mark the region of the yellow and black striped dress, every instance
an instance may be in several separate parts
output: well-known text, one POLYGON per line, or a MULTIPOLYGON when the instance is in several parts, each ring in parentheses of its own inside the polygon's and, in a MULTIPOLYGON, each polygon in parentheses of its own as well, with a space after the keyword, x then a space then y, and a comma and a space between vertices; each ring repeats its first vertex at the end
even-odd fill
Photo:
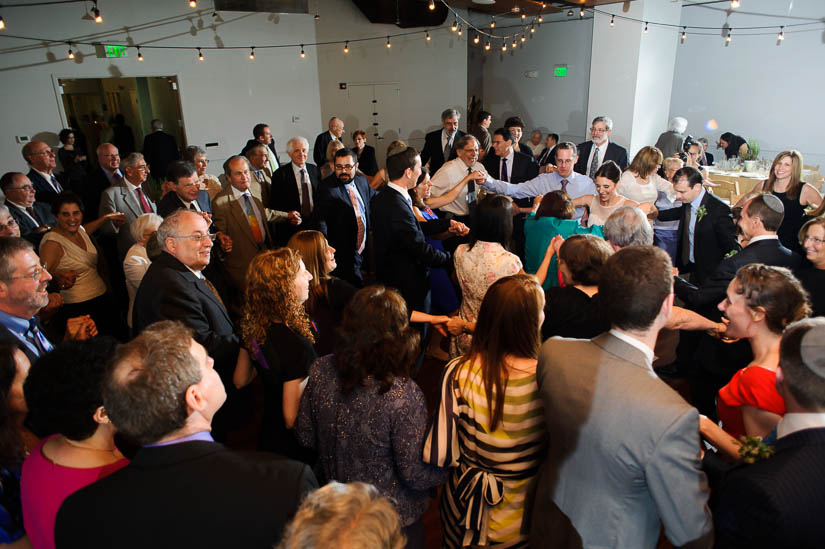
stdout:
POLYGON ((470 545, 486 545, 500 547, 527 547, 527 530, 523 525, 525 502, 534 491, 533 487, 546 444, 543 410, 534 372, 512 372, 506 385, 503 420, 493 432, 489 429, 492 410, 488 405, 480 366, 459 357, 447 366, 442 379, 441 402, 425 442, 424 461, 441 466, 453 466, 452 472, 442 493, 441 506, 442 529, 445 547, 462 547, 470 545))

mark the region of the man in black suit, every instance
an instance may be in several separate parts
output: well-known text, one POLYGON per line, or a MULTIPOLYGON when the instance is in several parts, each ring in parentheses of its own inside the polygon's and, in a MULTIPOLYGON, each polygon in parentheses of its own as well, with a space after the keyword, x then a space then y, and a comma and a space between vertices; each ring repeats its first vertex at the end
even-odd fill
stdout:
POLYGON ((30 167, 27 177, 31 180, 36 194, 35 201, 51 204, 55 197, 65 189, 54 172, 56 165, 55 152, 49 145, 42 141, 31 141, 22 148, 22 155, 30 167))
MULTIPOLYGON (((549 133, 545 140, 545 147, 538 156, 537 160, 541 169, 549 165, 555 168, 556 159, 555 159, 556 147, 559 141, 559 135, 556 133, 549 133)), ((547 169, 541 170, 544 173, 551 171, 547 169)))
POLYGON ((318 194, 318 207, 321 231, 326 235, 329 244, 335 249, 337 266, 332 274, 349 282, 358 288, 364 284, 361 270, 371 227, 370 222, 370 208, 373 197, 377 194, 369 185, 363 176, 355 175, 358 166, 357 157, 350 149, 340 149, 335 156, 335 173, 321 182, 318 194))
POLYGON ((458 129, 460 114, 456 109, 449 108, 443 111, 441 115, 442 129, 433 131, 426 134, 425 139, 425 144, 420 154, 422 163, 425 166, 429 161, 429 172, 434 175, 445 162, 453 159, 457 157, 457 153, 455 149, 455 144, 458 139, 464 135, 464 132, 458 129))
POLYGON ((87 211, 92 212, 98 212, 100 208, 101 197, 107 188, 119 184, 124 175, 120 167, 121 160, 118 149, 110 143, 103 143, 98 146, 96 151, 98 162, 98 166, 92 172, 86 180, 85 188, 79 190, 87 211))
POLYGON ((171 191, 166 193, 157 204, 157 213, 163 217, 167 217, 171 213, 182 208, 205 214, 211 214, 211 203, 207 191, 200 189, 196 169, 192 163, 184 161, 175 161, 167 168, 166 179, 171 185, 171 191))
MULTIPOLYGON (((371 210, 377 278, 379 282, 397 289, 405 300, 409 311, 429 312, 429 298, 430 294, 429 273, 430 268, 449 266, 452 258, 450 254, 435 249, 425 240, 425 233, 414 215, 408 190, 414 188, 421 173, 421 159, 414 147, 407 149, 387 159, 387 171, 390 182, 372 201, 371 210)), ((461 225, 451 220, 435 220, 423 224, 428 234, 438 234, 461 225)))
MULTIPOLYGON (((495 153, 487 156, 484 160, 483 164, 492 179, 516 184, 531 180, 538 176, 539 167, 535 159, 532 155, 513 150, 514 137, 508 128, 499 128, 493 133, 492 147, 495 153)), ((515 204, 521 212, 513 218, 513 238, 516 254, 524 260, 524 222, 526 215, 532 208, 532 198, 527 198, 514 199, 515 204)))
POLYGON ((334 140, 340 142, 344 131, 344 124, 343 120, 337 117, 332 117, 328 123, 328 131, 319 134, 316 138, 313 150, 313 156, 316 166, 321 166, 327 162, 326 154, 329 143, 334 140))
POLYGON ((776 373, 777 388, 785 403, 786 412, 776 427, 775 453, 770 457, 751 464, 741 464, 727 473, 712 497, 717 548, 748 547, 825 547, 825 529, 822 525, 821 510, 825 504, 825 493, 822 489, 825 477, 825 319, 819 317, 800 321, 785 328, 780 345, 780 365, 776 373))
POLYGON ((170 163, 180 158, 179 150, 175 138, 171 135, 163 131, 163 125, 162 121, 158 119, 153 119, 151 123, 152 132, 146 135, 144 139, 142 153, 146 159, 152 172, 156 178, 163 178, 170 163))
POLYGON ((48 204, 35 202, 35 189, 28 177, 18 172, 9 172, 0 177, 0 187, 6 198, 6 205, 10 214, 17 224, 19 228, 20 235, 38 246, 43 236, 56 223, 48 204))
POLYGON ((628 167, 628 150, 608 140, 614 126, 611 118, 600 116, 593 119, 590 130, 592 140, 579 144, 579 159, 573 170, 593 179, 597 170, 605 161, 612 160, 623 170, 628 167))
POLYGON ((708 141, 706 137, 701 137, 696 140, 702 145, 702 156, 700 159, 702 165, 708 166, 712 166, 714 162, 714 155, 708 151, 708 141))
POLYGON ((287 153, 292 162, 282 166, 273 174, 271 184, 270 203, 265 206, 288 217, 288 223, 281 223, 276 231, 275 238, 276 246, 284 246, 292 235, 301 230, 309 230, 318 229, 318 217, 315 207, 320 180, 320 173, 317 166, 306 162, 308 155, 308 141, 302 137, 293 137, 287 144, 287 153))
POLYGON ((226 399, 226 391, 207 351, 182 323, 165 321, 149 327, 133 341, 118 348, 103 382, 104 405, 107 415, 122 436, 141 446, 129 465, 67 497, 56 517, 55 540, 58 547, 102 548, 115 546, 124 548, 167 547, 272 547, 279 542, 285 525, 299 505, 304 495, 318 486, 309 466, 273 454, 232 452, 211 438, 212 419, 226 399))
POLYGON ((676 265, 681 274, 690 273, 692 283, 697 286, 702 286, 709 276, 713 274, 724 257, 741 249, 737 240, 730 207, 714 195, 704 190, 702 173, 694 167, 685 167, 678 170, 672 178, 674 190, 678 199, 682 202, 682 207, 659 211, 658 219, 662 221, 680 221, 678 232, 676 265))

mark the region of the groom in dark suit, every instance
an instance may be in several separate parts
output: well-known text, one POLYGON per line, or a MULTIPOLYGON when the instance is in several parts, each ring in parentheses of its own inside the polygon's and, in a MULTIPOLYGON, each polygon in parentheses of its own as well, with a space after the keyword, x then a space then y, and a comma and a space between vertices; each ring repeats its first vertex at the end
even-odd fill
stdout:
POLYGON ((334 161, 335 173, 321 182, 318 195, 318 207, 321 231, 326 235, 329 244, 335 249, 337 268, 331 273, 358 287, 363 285, 361 269, 366 252, 367 240, 371 227, 370 222, 370 208, 373 197, 377 194, 369 185, 363 176, 355 175, 358 166, 357 157, 350 149, 341 149, 336 152, 334 161))
POLYGON ((129 465, 68 497, 56 517, 55 540, 58 547, 104 548, 187 547, 273 547, 280 539, 285 526, 306 493, 318 487, 310 466, 272 454, 235 453, 215 441, 211 435, 212 419, 226 399, 225 389, 206 350, 182 323, 165 321, 152 325, 130 343, 119 347, 102 384, 107 416, 123 436, 141 446, 129 465))
POLYGON ((612 160, 624 171, 628 165, 628 153, 626 149, 610 141, 608 137, 612 134, 613 120, 605 116, 600 116, 593 119, 590 130, 592 140, 578 145, 579 159, 573 170, 594 179, 595 173, 604 162, 612 160))
POLYGON ((821 489, 825 481, 825 319, 820 317, 798 321, 784 330, 780 346, 780 365, 776 373, 777 388, 786 405, 786 412, 776 427, 775 455, 750 465, 743 464, 729 471, 714 494, 714 516, 716 528, 716 547, 722 549, 732 547, 825 547, 825 529, 822 524, 821 510, 825 505, 825 492, 821 489))

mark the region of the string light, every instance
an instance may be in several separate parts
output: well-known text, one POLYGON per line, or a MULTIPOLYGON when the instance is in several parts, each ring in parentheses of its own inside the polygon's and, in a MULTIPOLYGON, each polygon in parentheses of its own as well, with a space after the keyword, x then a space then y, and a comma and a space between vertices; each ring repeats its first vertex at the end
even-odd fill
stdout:
POLYGON ((6 29, 5 28, 5 22, 1 15, 0 17, 0 30, 6 29))
POLYGON ((94 18, 95 23, 102 23, 103 21, 100 11, 98 8, 96 3, 95 2, 95 6, 92 11, 94 18))
POLYGON ((316 21, 320 20, 320 15, 316 13, 313 18, 316 21))
POLYGON ((71 47, 71 43, 69 43, 69 47, 67 56, 68 56, 69 59, 74 59, 75 57, 74 53, 71 47))
POLYGON ((138 46, 137 51, 138 54, 137 59, 139 62, 143 62, 144 60, 143 56, 140 49, 140 46, 138 46))
POLYGON ((530 29, 530 33, 533 34, 534 34, 536 30, 535 25, 531 25, 530 29))
POLYGON ((682 43, 684 43, 686 39, 687 35, 686 31, 686 27, 683 27, 683 30, 681 34, 681 39, 682 43))
POLYGON ((197 0, 190 0, 189 3, 190 8, 197 8, 197 0))
POLYGON ((480 40, 480 38, 478 34, 477 33, 473 39, 473 43, 475 44, 479 44, 480 40))
POLYGON ((426 32, 426 36, 425 38, 427 42, 431 41, 431 37, 428 31, 426 32))
POLYGON ((580 8, 580 13, 579 11, 580 18, 583 18, 584 16, 584 9, 582 8, 580 8))
MULTIPOLYGON (((346 43, 345 41, 345 45, 343 50, 345 54, 348 53, 349 53, 348 40, 346 43)), ((429 34, 428 35, 429 37, 429 34)))
POLYGON ((612 27, 614 27, 614 23, 615 15, 613 15, 611 16, 610 25, 612 27))
POLYGON ((648 33, 648 24, 649 23, 645 22, 644 33, 648 33))
POLYGON ((306 55, 303 44, 301 44, 300 47, 301 47, 300 54, 299 54, 302 59, 306 57, 306 55))
POLYGON ((540 25, 543 21, 543 18, 540 14, 537 18, 537 21, 540 25))
POLYGON ((522 34, 521 39, 520 39, 522 43, 526 42, 526 38, 525 34, 522 34))
POLYGON ((570 9, 569 11, 568 9, 567 15, 568 17, 573 16, 574 13, 572 9, 570 9))
POLYGON ((454 33, 455 32, 459 29, 458 28, 457 18, 453 23, 451 27, 451 29, 454 33))
POLYGON ((390 38, 388 35, 387 38, 386 46, 388 49, 392 47, 391 46, 390 38))
POLYGON ((204 61, 204 57, 202 53, 201 48, 199 48, 197 49, 198 53, 198 60, 200 61, 204 61))
POLYGON ((784 39, 784 26, 782 26, 777 36, 777 40, 779 41, 783 41, 784 39))
POLYGON ((507 49, 506 41, 502 41, 501 51, 506 53, 507 49))
POLYGON ((491 45, 489 41, 490 40, 486 41, 486 42, 484 47, 485 51, 489 51, 491 49, 491 45))
POLYGON ((526 13, 522 12, 521 17, 522 21, 524 21, 525 20, 527 16, 526 17, 526 13))
POLYGON ((255 48, 253 47, 251 47, 249 56, 250 60, 254 60, 255 58, 255 54, 254 52, 255 48))
POLYGON ((495 17, 493 16, 491 19, 490 24, 491 25, 489 25, 491 29, 494 29, 496 25, 495 17))
POLYGON ((732 38, 732 30, 733 30, 732 28, 728 30, 728 33, 725 39, 726 44, 728 44, 731 42, 732 38))
POLYGON ((463 30, 461 25, 458 26, 457 34, 460 36, 462 35, 463 30))
POLYGON ((730 5, 731 9, 735 9, 739 7, 740 7, 740 0, 731 0, 730 5))
POLYGON ((437 8, 436 7, 434 0, 430 0, 429 5, 429 10, 433 11, 437 8))

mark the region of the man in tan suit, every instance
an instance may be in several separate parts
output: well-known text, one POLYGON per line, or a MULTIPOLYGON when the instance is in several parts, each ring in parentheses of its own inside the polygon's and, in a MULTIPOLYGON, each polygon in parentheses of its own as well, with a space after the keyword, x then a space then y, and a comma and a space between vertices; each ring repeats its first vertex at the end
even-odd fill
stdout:
POLYGON ((227 160, 225 176, 229 185, 216 195, 212 205, 213 211, 213 223, 218 231, 230 236, 233 244, 231 252, 227 253, 224 266, 231 283, 241 293, 244 289, 247 267, 256 254, 270 247, 272 242, 267 220, 267 212, 260 199, 250 194, 250 182, 253 177, 250 171, 250 166, 246 158, 241 156, 235 156, 227 160))
POLYGON ((250 164, 251 175, 249 188, 250 192, 264 204, 269 204, 271 185, 271 173, 269 169, 266 146, 262 144, 258 144, 249 148, 245 154, 248 159, 250 164))
POLYGON ((543 400, 549 440, 548 454, 539 476, 530 534, 532 547, 656 547, 662 522, 668 538, 674 546, 710 547, 712 543, 712 520, 707 505, 708 491, 706 478, 700 467, 699 413, 656 376, 652 368, 653 350, 658 332, 666 324, 672 308, 672 264, 665 251, 651 246, 634 246, 621 249, 604 264, 599 289, 600 300, 613 329, 589 341, 554 338, 545 341, 538 358, 537 379, 543 400))

